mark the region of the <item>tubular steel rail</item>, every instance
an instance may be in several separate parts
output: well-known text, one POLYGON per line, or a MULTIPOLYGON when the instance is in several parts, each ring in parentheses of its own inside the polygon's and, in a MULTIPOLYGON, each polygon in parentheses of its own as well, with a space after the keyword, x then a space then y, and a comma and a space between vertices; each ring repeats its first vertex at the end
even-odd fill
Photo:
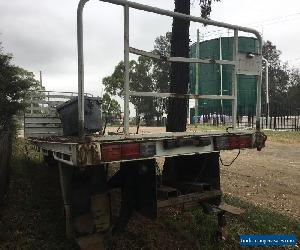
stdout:
MULTIPOLYGON (((242 74, 257 75, 257 93, 256 116, 256 129, 260 131, 261 101, 261 87, 262 75, 261 71, 262 51, 262 38, 259 32, 253 29, 244 27, 206 19, 149 6, 125 0, 99 0, 99 1, 111 3, 116 5, 120 5, 124 7, 124 62, 125 66, 124 81, 124 130, 125 136, 129 136, 129 96, 136 96, 168 97, 179 98, 206 99, 228 99, 232 101, 232 117, 234 131, 236 129, 237 103, 237 75, 242 74), (233 57, 233 61, 227 60, 201 59, 195 58, 173 57, 161 57, 152 53, 129 47, 129 8, 145 11, 171 17, 200 23, 234 30, 233 57), (146 56, 171 62, 199 63, 206 64, 233 65, 232 88, 232 95, 188 95, 190 94, 181 95, 174 93, 131 92, 129 86, 129 53, 146 56), (257 38, 259 43, 258 54, 254 63, 247 63, 243 56, 238 50, 238 31, 254 34, 257 38), (252 71, 247 69, 252 66, 252 71), (256 63, 257 65, 253 67, 256 63)), ((78 53, 78 90, 79 96, 78 109, 79 131, 80 137, 84 137, 84 71, 83 48, 83 22, 82 18, 84 5, 90 0, 80 0, 77 11, 77 31, 78 53)))

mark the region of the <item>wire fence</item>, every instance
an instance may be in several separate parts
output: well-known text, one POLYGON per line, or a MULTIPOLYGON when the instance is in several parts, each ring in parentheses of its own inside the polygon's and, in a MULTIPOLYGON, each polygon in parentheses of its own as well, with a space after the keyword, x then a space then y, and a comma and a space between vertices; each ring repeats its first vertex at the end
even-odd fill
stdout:
MULTIPOLYGON (((270 104, 268 109, 267 105, 262 105, 262 113, 260 121, 262 129, 285 130, 300 131, 300 106, 285 104, 270 104)), ((199 107, 198 116, 196 116, 191 113, 191 123, 194 124, 207 125, 207 124, 211 125, 220 126, 220 125, 227 126, 231 126, 232 124, 231 107, 223 108, 219 106, 216 107, 210 106, 208 107, 199 107)), ((256 120, 256 107, 250 105, 238 106, 237 126, 240 128, 255 128, 256 120)))

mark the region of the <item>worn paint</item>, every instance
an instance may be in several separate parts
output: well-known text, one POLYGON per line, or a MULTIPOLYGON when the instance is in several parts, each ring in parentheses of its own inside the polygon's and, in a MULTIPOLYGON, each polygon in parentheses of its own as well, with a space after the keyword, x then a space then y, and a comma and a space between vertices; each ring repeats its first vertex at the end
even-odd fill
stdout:
POLYGON ((77 161, 77 165, 80 166, 93 165, 97 165, 101 163, 101 152, 100 145, 99 143, 92 142, 88 143, 80 144, 76 145, 77 161))

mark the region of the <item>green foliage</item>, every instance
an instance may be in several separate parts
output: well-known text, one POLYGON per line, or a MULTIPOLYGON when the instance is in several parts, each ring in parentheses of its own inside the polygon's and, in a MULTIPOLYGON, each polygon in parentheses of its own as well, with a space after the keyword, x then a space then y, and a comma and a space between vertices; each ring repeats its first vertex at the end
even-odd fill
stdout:
POLYGON ((287 96, 290 104, 295 105, 300 105, 300 73, 299 69, 292 69, 290 72, 289 78, 290 82, 290 86, 287 92, 287 96))
MULTIPOLYGON (((201 16, 201 17, 205 18, 209 18, 211 11, 212 0, 200 0, 201 16)), ((217 2, 221 0, 213 0, 217 2)))
POLYGON ((102 108, 104 115, 104 116, 108 123, 115 123, 118 118, 120 118, 121 114, 121 109, 120 105, 116 100, 111 98, 109 94, 105 93, 102 98, 102 108))
MULTIPOLYGON (((170 64, 159 60, 154 60, 141 56, 136 60, 130 60, 130 71, 129 78, 131 91, 146 92, 168 92, 170 79, 169 78, 170 64)), ((130 97, 130 101, 135 107, 137 116, 142 115, 146 125, 152 125, 155 117, 159 123, 166 109, 166 102, 161 99, 149 97, 130 97)), ((123 96, 124 86, 124 62, 121 60, 115 68, 113 74, 102 79, 102 82, 105 87, 105 91, 111 95, 123 96)), ((155 53, 164 56, 170 56, 170 42, 171 34, 166 32, 166 35, 157 37, 155 41, 153 53, 155 53)))
MULTIPOLYGON (((263 57, 267 59, 269 63, 269 91, 270 103, 275 104, 289 104, 300 105, 300 73, 298 69, 289 68, 287 64, 282 62, 280 58, 281 53, 273 43, 267 40, 263 45, 263 57)), ((266 90, 265 79, 265 75, 263 75, 263 81, 262 86, 263 88, 262 103, 265 103, 266 90)))
POLYGON ((29 90, 32 89, 37 88, 39 85, 38 81, 34 79, 34 74, 12 64, 12 55, 4 53, 0 46, 0 127, 4 127, 8 126, 9 121, 13 115, 14 115, 19 111, 25 108, 24 100, 25 100, 29 90))

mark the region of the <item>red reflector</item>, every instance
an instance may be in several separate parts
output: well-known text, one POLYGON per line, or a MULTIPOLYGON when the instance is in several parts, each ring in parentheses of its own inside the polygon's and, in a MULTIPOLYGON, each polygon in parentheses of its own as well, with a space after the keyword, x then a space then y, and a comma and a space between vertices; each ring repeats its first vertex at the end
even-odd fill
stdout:
POLYGON ((247 148, 252 147, 252 136, 241 136, 240 139, 240 148, 247 148))
POLYGON ((115 161, 121 160, 121 145, 103 145, 101 148, 101 155, 102 161, 106 162, 115 161))
POLYGON ((250 136, 231 136, 228 138, 229 148, 233 149, 244 148, 248 148, 252 146, 252 137, 250 136))
POLYGON ((229 148, 239 148, 240 144, 240 142, 239 137, 236 137, 230 136, 228 139, 229 148))
POLYGON ((128 144, 122 144, 121 149, 122 155, 122 159, 131 159, 138 158, 140 155, 140 147, 138 143, 132 143, 128 144))

